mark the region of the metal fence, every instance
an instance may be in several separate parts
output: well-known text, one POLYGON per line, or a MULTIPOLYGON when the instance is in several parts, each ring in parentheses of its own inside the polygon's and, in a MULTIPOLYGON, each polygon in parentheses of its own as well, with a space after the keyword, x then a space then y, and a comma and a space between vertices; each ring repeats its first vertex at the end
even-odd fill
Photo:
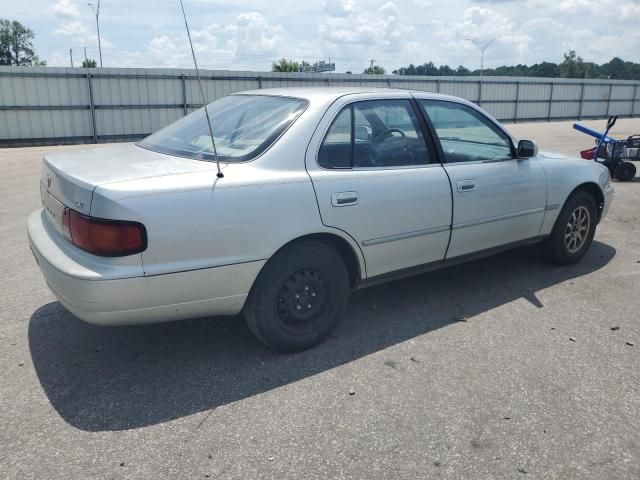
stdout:
MULTIPOLYGON (((110 69, 0 67, 0 146, 103 142, 136 140, 201 107, 200 95, 194 71, 173 69, 110 69)), ((508 122, 601 118, 609 115, 632 116, 640 115, 640 82, 627 81, 562 79, 516 77, 429 77, 334 74, 209 71, 201 71, 207 98, 213 100, 236 91, 274 87, 309 86, 361 86, 402 88, 445 93, 465 98, 478 104, 500 120, 508 122)))

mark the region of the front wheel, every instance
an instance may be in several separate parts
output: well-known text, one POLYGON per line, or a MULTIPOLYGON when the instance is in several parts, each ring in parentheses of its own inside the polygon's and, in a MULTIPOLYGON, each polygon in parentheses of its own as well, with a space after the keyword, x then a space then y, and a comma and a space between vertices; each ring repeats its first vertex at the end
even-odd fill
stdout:
POLYGON ((543 253, 552 262, 561 265, 568 265, 578 262, 588 251, 594 237, 597 219, 597 211, 596 204, 592 196, 584 191, 578 191, 567 200, 557 219, 550 236, 542 242, 543 253))
POLYGON ((258 277, 245 306, 244 315, 248 326, 254 335, 272 349, 282 352, 292 352, 304 350, 314 346, 324 340, 335 327, 347 305, 350 289, 348 272, 339 254, 328 245, 314 241, 303 241, 284 248, 269 260, 258 277))

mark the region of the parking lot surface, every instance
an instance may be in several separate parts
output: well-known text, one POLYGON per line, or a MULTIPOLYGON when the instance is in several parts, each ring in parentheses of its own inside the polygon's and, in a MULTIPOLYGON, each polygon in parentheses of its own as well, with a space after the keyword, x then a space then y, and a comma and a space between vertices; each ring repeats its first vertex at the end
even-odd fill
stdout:
MULTIPOLYGON (((39 207, 39 161, 45 151, 88 146, 0 149, 0 479, 166 478, 270 478, 615 479, 640 479, 640 181, 617 183, 612 211, 599 227, 590 253, 575 267, 555 267, 541 261, 532 247, 356 292, 341 326, 328 341, 309 351, 292 355, 273 354, 251 336, 240 317, 216 318, 138 327, 98 327, 83 323, 66 311, 48 290, 30 252, 26 236, 26 215, 39 207)), ((593 143, 564 122, 508 125, 517 136, 538 140, 541 148, 573 154, 593 143)), ((614 134, 640 133, 640 120, 620 119, 614 134)), ((583 122, 599 130, 605 121, 583 122)))

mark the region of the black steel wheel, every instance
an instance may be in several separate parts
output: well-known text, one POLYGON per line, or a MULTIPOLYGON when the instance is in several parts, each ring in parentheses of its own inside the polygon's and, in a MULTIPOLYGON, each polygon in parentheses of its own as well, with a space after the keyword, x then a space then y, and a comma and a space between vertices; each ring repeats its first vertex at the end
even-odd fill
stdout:
POLYGON ((279 290, 275 304, 276 315, 283 327, 294 334, 304 331, 321 319, 326 309, 331 294, 330 285, 326 282, 327 275, 319 269, 307 267, 294 273, 286 279, 279 290))
POLYGON ((244 314, 248 326, 255 336, 272 349, 283 352, 293 352, 307 349, 321 342, 334 329, 347 305, 350 288, 348 273, 340 255, 330 246, 316 241, 302 241, 284 248, 268 261, 255 283, 245 305, 244 314))

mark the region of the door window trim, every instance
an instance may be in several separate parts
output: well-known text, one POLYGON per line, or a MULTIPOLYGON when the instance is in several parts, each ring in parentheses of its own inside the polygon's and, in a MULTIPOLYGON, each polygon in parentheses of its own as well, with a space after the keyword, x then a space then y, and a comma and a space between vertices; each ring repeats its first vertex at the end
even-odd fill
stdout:
POLYGON ((489 163, 499 163, 518 159, 512 137, 504 129, 501 125, 494 121, 478 109, 465 103, 448 100, 424 98, 416 98, 417 107, 418 107, 428 129, 436 144, 437 151, 442 164, 450 166, 489 163), (474 114, 483 119, 488 123, 491 130, 496 131, 505 136, 509 143, 511 155, 511 159, 484 161, 486 160, 473 160, 462 162, 447 162, 445 153, 436 130, 424 106, 424 102, 440 103, 460 106, 465 107, 474 112, 474 114))
POLYGON ((409 98, 377 98, 355 99, 351 100, 340 107, 326 127, 315 153, 315 159, 317 167, 324 171, 336 171, 340 172, 349 171, 371 171, 396 170, 426 168, 436 166, 441 166, 443 156, 440 150, 441 146, 435 142, 427 122, 424 117, 421 107, 413 96, 409 98), (354 167, 355 141, 355 118, 354 105, 358 103, 369 102, 382 102, 386 102, 393 101, 408 102, 417 122, 417 127, 416 131, 422 135, 427 151, 427 162, 419 165, 406 165, 375 167, 354 167), (335 121, 342 113, 348 107, 351 113, 351 167, 333 168, 329 168, 322 165, 319 160, 320 151, 335 121))

